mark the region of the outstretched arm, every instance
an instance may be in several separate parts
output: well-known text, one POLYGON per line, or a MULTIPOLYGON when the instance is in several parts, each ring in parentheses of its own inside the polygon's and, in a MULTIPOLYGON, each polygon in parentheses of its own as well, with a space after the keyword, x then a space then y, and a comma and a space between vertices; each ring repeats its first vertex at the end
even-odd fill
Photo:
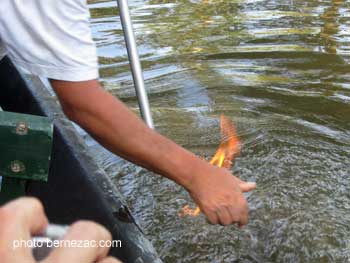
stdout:
POLYGON ((228 170, 216 167, 209 164, 170 140, 148 127, 120 101, 110 94, 102 89, 97 80, 78 82, 71 82, 55 80, 51 80, 51 84, 56 92, 67 117, 81 126, 101 144, 109 150, 130 161, 173 180, 185 188, 206 215, 211 223, 227 225, 233 223, 246 224, 248 220, 248 212, 247 203, 242 193, 256 188, 254 183, 246 183, 231 175, 228 170))

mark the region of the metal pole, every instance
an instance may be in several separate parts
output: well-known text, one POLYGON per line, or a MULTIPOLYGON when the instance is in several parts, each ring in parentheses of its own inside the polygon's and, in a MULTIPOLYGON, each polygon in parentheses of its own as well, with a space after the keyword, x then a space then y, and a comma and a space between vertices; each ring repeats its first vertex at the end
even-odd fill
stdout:
POLYGON ((138 99, 141 115, 144 120, 149 127, 153 129, 154 127, 152 118, 148 99, 147 94, 144 83, 143 75, 138 53, 135 39, 132 24, 127 0, 117 0, 122 25, 128 54, 131 69, 135 88, 138 99))

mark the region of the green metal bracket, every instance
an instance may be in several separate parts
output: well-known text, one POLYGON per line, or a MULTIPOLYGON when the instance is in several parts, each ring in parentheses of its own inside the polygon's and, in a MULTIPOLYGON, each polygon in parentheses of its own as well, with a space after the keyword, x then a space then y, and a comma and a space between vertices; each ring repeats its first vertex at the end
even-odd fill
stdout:
POLYGON ((0 107, 0 174, 2 178, 0 193, 0 204, 17 197, 25 194, 25 188, 27 180, 42 181, 47 182, 48 178, 49 165, 51 153, 53 134, 53 124, 45 117, 14 113, 1 111, 0 107))

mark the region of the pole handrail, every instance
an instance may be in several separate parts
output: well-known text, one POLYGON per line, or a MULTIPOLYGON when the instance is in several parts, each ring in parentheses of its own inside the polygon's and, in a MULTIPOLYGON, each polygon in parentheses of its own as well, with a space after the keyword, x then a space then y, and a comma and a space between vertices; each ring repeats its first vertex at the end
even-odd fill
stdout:
POLYGON ((154 127, 153 121, 150 109, 147 93, 145 88, 143 74, 141 64, 139 58, 131 18, 127 0, 117 0, 121 22, 124 34, 128 56, 133 78, 133 80, 140 109, 141 115, 144 120, 148 126, 153 129, 154 127))

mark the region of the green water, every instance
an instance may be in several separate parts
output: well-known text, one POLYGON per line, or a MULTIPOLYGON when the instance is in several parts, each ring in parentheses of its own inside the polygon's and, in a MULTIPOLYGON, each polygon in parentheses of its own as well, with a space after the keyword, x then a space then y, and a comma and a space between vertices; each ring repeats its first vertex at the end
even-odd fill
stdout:
MULTIPOLYGON (((243 0, 223 1, 129 0, 147 87, 157 130, 199 155, 210 158, 219 143, 219 117, 222 112, 235 122, 243 144, 242 150, 234 165, 233 172, 244 180, 257 181, 258 188, 247 196, 250 208, 250 223, 245 229, 239 230, 235 226, 225 227, 208 225, 203 216, 196 218, 179 218, 176 213, 187 203, 193 204, 185 191, 174 183, 127 163, 91 142, 90 147, 96 151, 100 164, 111 176, 128 201, 133 212, 165 262, 212 262, 350 262, 350 14, 349 1, 282 0, 278 1, 243 0)), ((137 105, 128 64, 118 12, 114 1, 89 0, 93 35, 97 43, 101 77, 105 88, 120 98, 136 111, 137 105)))

